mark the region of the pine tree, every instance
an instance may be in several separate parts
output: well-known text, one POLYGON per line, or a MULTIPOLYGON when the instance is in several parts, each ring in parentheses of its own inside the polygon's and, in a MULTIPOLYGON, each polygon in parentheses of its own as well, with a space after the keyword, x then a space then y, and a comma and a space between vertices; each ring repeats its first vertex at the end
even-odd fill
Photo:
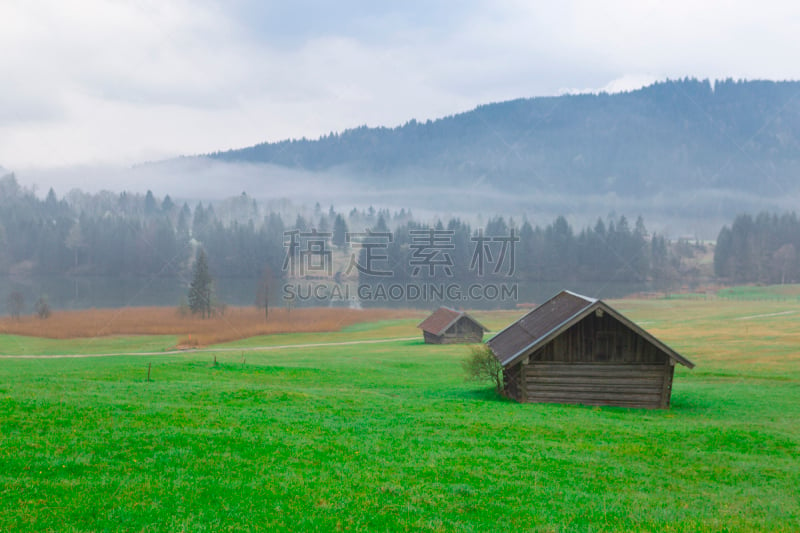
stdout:
POLYGON ((184 241, 188 240, 190 233, 189 222, 192 216, 191 211, 188 204, 184 203, 179 213, 176 228, 177 233, 180 240, 184 241))
POLYGON ((210 274, 206 254, 202 247, 197 254, 193 272, 193 276, 189 291, 189 306, 193 314, 200 313, 203 318, 210 317, 212 309, 213 285, 213 280, 210 274))
POLYGON ((170 214, 175 207, 175 205, 169 195, 166 195, 161 205, 161 211, 166 214, 170 214))
POLYGON ((332 243, 336 246, 340 247, 346 245, 346 235, 348 231, 347 225, 344 219, 341 215, 337 215, 334 222, 333 230, 332 243))
POLYGON ((151 190, 147 190, 144 202, 144 210, 146 215, 151 215, 156 213, 158 209, 156 200, 151 190))

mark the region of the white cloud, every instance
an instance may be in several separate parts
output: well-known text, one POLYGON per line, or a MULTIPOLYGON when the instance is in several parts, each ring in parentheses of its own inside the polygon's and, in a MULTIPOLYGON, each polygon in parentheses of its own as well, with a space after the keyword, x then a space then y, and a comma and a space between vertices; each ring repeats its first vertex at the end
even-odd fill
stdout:
POLYGON ((698 2, 574 2, 541 4, 518 0, 463 4, 456 14, 450 4, 407 3, 400 7, 372 7, 362 16, 360 4, 324 12, 332 20, 308 22, 314 3, 276 10, 254 2, 143 2, 23 0, 0 3, 0 48, 15 52, 0 54, 0 163, 11 169, 104 161, 125 162, 212 151, 290 137, 310 137, 363 124, 387 126, 459 112, 490 101, 563 92, 564 87, 582 87, 611 92, 634 89, 650 80, 691 76, 703 78, 800 78, 799 43, 795 35, 800 6, 793 3, 698 2))

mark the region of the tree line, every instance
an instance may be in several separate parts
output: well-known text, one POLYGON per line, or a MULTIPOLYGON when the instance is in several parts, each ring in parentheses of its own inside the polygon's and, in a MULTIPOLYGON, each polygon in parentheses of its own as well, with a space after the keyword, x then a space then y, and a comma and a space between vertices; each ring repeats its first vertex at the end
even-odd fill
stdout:
POLYGON ((379 255, 386 258, 370 263, 369 253, 376 254, 374 245, 371 251, 361 246, 356 264, 361 265, 360 280, 365 283, 393 283, 426 280, 468 282, 476 280, 553 281, 603 281, 636 282, 676 278, 679 261, 665 237, 648 233, 641 217, 631 226, 626 217, 606 220, 598 219, 594 226, 575 231, 563 215, 546 226, 533 225, 527 220, 518 225, 514 220, 499 216, 491 219, 482 227, 476 228, 457 218, 430 226, 411 220, 391 231, 382 218, 370 229, 374 235, 391 233, 391 241, 386 243, 379 255), (387 270, 392 273, 382 278, 387 270))
POLYGON ((795 213, 779 215, 762 212, 754 217, 748 214, 742 214, 736 217, 730 227, 724 226, 718 235, 714 258, 714 270, 717 277, 737 283, 786 283, 800 281, 800 262, 798 262, 797 251, 800 247, 800 221, 795 213))
POLYGON ((266 270, 275 278, 286 275, 287 233, 294 230, 329 235, 327 245, 341 256, 353 255, 356 268, 366 262, 365 249, 352 234, 368 231, 392 234, 378 254, 386 256, 384 271, 391 265, 393 276, 400 280, 417 276, 444 276, 467 280, 476 275, 513 278, 520 280, 584 281, 642 281, 675 277, 675 254, 665 237, 648 233, 641 216, 632 225, 626 217, 601 220, 576 232, 563 216, 544 226, 497 216, 478 228, 456 218, 430 225, 415 220, 410 210, 358 209, 342 212, 316 204, 312 212, 290 214, 266 210, 246 194, 214 204, 179 205, 168 196, 157 198, 154 194, 108 193, 87 194, 74 191, 60 200, 51 189, 43 200, 19 185, 11 174, 0 179, 0 273, 26 273, 44 275, 105 275, 139 277, 190 277, 195 256, 201 247, 205 252, 209 269, 216 277, 261 278, 266 270), (432 230, 443 248, 424 246, 432 230), (434 268, 424 260, 434 255, 437 261, 449 256, 449 265, 438 262, 434 268))

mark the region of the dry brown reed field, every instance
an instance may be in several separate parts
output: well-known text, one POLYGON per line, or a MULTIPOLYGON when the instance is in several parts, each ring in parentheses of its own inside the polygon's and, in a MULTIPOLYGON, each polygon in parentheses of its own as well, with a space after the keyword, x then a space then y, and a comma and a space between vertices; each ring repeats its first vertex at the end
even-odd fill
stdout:
POLYGON ((12 334, 57 339, 86 338, 119 335, 179 335, 178 346, 204 346, 267 334, 324 332, 337 331, 347 326, 362 322, 406 318, 418 318, 421 313, 409 310, 379 309, 358 310, 343 308, 297 308, 290 310, 283 308, 271 309, 267 320, 263 311, 252 307, 229 307, 224 314, 204 319, 194 315, 182 315, 173 307, 128 307, 116 309, 97 309, 55 312, 50 318, 45 319, 29 316, 14 319, 7 317, 0 318, 0 334, 12 334))

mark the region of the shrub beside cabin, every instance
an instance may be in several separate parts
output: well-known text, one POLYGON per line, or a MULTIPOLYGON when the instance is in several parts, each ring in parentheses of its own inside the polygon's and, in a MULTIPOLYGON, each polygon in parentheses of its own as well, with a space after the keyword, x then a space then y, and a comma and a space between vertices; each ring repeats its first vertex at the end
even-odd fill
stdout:
POLYGON ((465 312, 460 312, 447 307, 441 307, 417 326, 423 331, 425 343, 436 344, 465 343, 478 343, 482 341, 484 332, 488 330, 465 312))
POLYGON ((497 334, 487 344, 503 367, 504 391, 508 396, 521 402, 559 403, 649 408, 669 408, 674 368, 677 363, 693 369, 693 364, 602 301, 566 291, 562 291, 497 334))

